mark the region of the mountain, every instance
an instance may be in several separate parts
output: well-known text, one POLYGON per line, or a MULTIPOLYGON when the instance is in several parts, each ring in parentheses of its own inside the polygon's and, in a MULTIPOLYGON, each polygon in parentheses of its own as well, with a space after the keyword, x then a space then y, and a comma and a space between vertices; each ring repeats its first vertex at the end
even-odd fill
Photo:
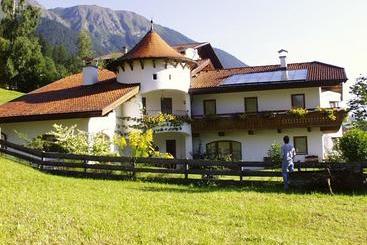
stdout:
MULTIPOLYGON (((118 11, 94 5, 83 5, 66 8, 62 8, 46 9, 34 0, 27 0, 28 4, 36 5, 41 8, 42 14, 42 18, 37 32, 50 43, 58 45, 62 44, 72 52, 76 52, 76 43, 80 29, 87 29, 91 34, 93 42, 93 47, 97 55, 106 54, 110 52, 121 50, 123 46, 131 48, 143 37, 150 27, 150 20, 134 12, 118 10, 118 11)), ((178 44, 196 42, 184 35, 172 29, 159 25, 155 24, 154 28, 168 43, 173 45, 178 44)), ((233 67, 244 66, 244 63, 232 55, 220 49, 214 49, 224 67, 233 67)), ((211 40, 202 40, 206 42, 211 40)))

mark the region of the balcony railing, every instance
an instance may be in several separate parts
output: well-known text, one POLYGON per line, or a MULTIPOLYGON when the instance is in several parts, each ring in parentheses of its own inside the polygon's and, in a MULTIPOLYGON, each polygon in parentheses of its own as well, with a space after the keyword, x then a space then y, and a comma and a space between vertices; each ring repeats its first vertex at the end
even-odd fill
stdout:
MULTIPOLYGON (((166 113, 168 114, 172 114, 176 116, 189 116, 189 114, 187 110, 173 110, 172 113, 166 113)), ((148 116, 156 115, 160 113, 165 114, 160 110, 145 110, 145 115, 150 115, 148 116)))
POLYGON ((330 116, 330 111, 314 109, 308 109, 308 113, 302 116, 292 114, 288 111, 269 111, 254 113, 242 113, 220 114, 209 116, 205 116, 201 115, 193 116, 192 127, 193 132, 207 131, 230 130, 247 129, 245 130, 266 129, 274 129, 297 128, 319 127, 323 130, 335 130, 339 129, 346 115, 346 111, 341 109, 334 109, 332 112, 335 118, 330 116))

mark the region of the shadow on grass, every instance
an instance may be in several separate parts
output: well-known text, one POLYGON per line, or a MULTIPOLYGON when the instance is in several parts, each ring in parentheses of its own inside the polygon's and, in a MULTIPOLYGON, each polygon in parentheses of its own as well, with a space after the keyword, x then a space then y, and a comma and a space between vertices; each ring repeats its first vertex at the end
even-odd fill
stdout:
MULTIPOLYGON (((284 190, 283 182, 277 181, 255 180, 236 181, 226 180, 218 180, 209 182, 197 179, 186 180, 180 179, 144 178, 146 179, 139 179, 139 181, 164 184, 174 184, 175 186, 160 186, 162 187, 151 186, 139 188, 140 190, 148 192, 165 192, 188 193, 222 192, 237 192, 250 191, 262 193, 289 194, 313 194, 317 193, 324 194, 329 194, 327 187, 298 188, 291 188, 287 191, 284 190), (181 186, 189 186, 190 188, 175 187, 178 185, 181 186)), ((339 195, 347 195, 352 196, 367 195, 367 188, 365 187, 364 189, 339 191, 334 191, 334 194, 339 195)))
MULTIPOLYGON (((127 174, 123 175, 113 175, 106 173, 85 172, 55 171, 48 171, 42 170, 24 161, 10 157, 4 157, 28 167, 29 167, 47 174, 80 179, 99 179, 115 181, 135 181, 138 183, 147 183, 166 184, 161 186, 146 186, 138 188, 130 188, 147 192, 161 192, 184 193, 195 193, 218 192, 237 192, 250 191, 262 193, 295 194, 313 194, 317 193, 324 194, 329 194, 327 186, 323 187, 299 188, 290 188, 287 192, 283 188, 283 184, 281 181, 271 180, 249 180, 244 179, 243 181, 218 179, 214 180, 204 180, 200 178, 186 180, 182 178, 165 177, 164 175, 160 175, 157 177, 143 177, 133 178, 127 174)), ((357 196, 362 195, 367 195, 367 186, 365 185, 362 189, 354 190, 348 190, 340 191, 334 190, 334 194, 341 195, 357 196)))

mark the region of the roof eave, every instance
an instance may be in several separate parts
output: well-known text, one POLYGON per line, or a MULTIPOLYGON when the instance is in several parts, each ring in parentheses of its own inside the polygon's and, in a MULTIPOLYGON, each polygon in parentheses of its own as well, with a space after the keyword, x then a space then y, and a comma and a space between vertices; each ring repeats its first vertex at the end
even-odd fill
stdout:
POLYGON ((98 117, 102 116, 102 110, 96 110, 94 111, 73 112, 63 113, 51 113, 47 114, 29 115, 22 115, 18 116, 4 117, 0 118, 0 124, 7 123, 27 122, 36 121, 46 121, 55 120, 66 119, 83 118, 98 117))
POLYGON ((281 89, 298 88, 315 87, 324 86, 337 85, 346 81, 346 79, 341 79, 337 80, 312 81, 299 82, 301 81, 293 81, 278 83, 273 83, 263 84, 265 83, 257 84, 236 85, 228 86, 217 86, 213 87, 195 88, 190 88, 189 93, 193 95, 204 94, 227 93, 235 92, 252 91, 266 90, 281 89))

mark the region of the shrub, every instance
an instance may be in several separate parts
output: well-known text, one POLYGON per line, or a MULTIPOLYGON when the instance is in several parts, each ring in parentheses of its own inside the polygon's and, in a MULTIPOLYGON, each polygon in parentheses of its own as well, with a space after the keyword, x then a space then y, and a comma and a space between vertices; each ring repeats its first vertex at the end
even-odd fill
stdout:
POLYGON ((156 151, 153 142, 153 129, 148 129, 147 131, 143 132, 139 130, 134 129, 128 134, 128 138, 126 139, 122 136, 116 135, 114 139, 115 144, 119 149, 121 153, 127 149, 131 150, 130 151, 130 157, 143 157, 166 158, 171 159, 174 157, 168 153, 163 153, 156 151))
POLYGON ((302 108, 294 108, 290 110, 289 109, 289 114, 295 116, 300 117, 304 117, 310 112, 306 109, 302 108))
POLYGON ((321 108, 319 107, 318 106, 317 111, 321 112, 325 114, 329 120, 334 121, 337 119, 336 115, 337 109, 335 108, 321 108))
POLYGON ((326 162, 333 163, 338 163, 345 162, 345 160, 342 152, 340 148, 340 140, 337 140, 334 144, 333 149, 331 151, 327 152, 326 158, 326 162))
POLYGON ((18 136, 25 140, 28 146, 34 149, 41 150, 47 152, 72 153, 75 154, 107 155, 112 155, 111 150, 111 142, 106 135, 102 133, 98 133, 94 135, 90 135, 86 132, 81 130, 76 129, 76 125, 70 127, 54 124, 52 130, 46 134, 40 135, 30 140, 26 138, 26 136, 18 132, 18 136))
POLYGON ((281 145, 277 143, 273 143, 270 147, 268 151, 268 156, 271 160, 274 165, 280 165, 282 162, 281 149, 281 145))
POLYGON ((362 161, 367 160, 367 132, 363 131, 359 129, 354 129, 349 131, 340 138, 339 142, 339 146, 342 153, 346 160, 351 162, 358 161, 362 161))

